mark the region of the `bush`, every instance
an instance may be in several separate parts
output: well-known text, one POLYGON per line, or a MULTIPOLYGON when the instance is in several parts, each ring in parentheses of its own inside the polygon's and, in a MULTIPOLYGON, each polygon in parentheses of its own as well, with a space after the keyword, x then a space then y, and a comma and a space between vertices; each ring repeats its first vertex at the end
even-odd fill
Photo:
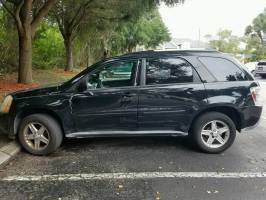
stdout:
POLYGON ((64 50, 63 39, 57 27, 50 25, 46 23, 43 23, 40 28, 37 32, 34 43, 33 44, 33 67, 39 69, 50 69, 56 67, 64 67, 64 50))

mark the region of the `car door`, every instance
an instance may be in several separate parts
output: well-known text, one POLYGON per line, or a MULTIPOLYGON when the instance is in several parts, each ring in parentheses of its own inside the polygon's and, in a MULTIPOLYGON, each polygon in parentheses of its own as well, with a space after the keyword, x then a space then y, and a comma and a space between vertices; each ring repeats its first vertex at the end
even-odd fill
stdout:
POLYGON ((75 94, 72 98, 72 110, 73 118, 75 121, 77 132, 88 132, 92 133, 94 131, 106 131, 135 130, 137 127, 137 117, 138 95, 138 91, 135 87, 137 83, 137 76, 139 64, 138 60, 133 60, 127 61, 120 60, 104 64, 91 72, 86 76, 84 78, 87 83, 89 90, 75 94))
POLYGON ((170 131, 175 131, 181 133, 185 133, 188 131, 188 127, 192 117, 203 104, 206 104, 206 96, 204 86, 194 68, 185 59, 176 57, 165 57, 163 58, 148 58, 144 60, 144 64, 142 65, 141 86, 139 97, 139 128, 142 130, 161 131, 159 130, 170 131))

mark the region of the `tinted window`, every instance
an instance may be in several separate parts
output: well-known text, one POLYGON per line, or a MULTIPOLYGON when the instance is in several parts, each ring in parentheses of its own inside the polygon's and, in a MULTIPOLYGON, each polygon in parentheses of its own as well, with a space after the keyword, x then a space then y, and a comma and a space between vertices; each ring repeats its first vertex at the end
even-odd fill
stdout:
POLYGON ((149 85, 162 84, 183 83, 193 82, 193 71, 192 66, 185 61, 181 59, 175 58, 171 58, 167 59, 149 59, 147 60, 146 69, 146 84, 149 85))
POLYGON ((88 84, 89 88, 95 88, 93 89, 99 88, 120 87, 132 86, 134 85, 135 75, 135 71, 137 67, 137 62, 133 61, 131 62, 122 62, 110 64, 99 69, 90 74, 88 78, 88 84))
POLYGON ((265 66, 266 65, 266 61, 261 61, 257 64, 260 65, 265 66))
POLYGON ((200 60, 215 77, 218 81, 241 81, 248 80, 244 72, 237 66, 232 62, 226 59, 221 58, 207 57, 199 57, 200 60))

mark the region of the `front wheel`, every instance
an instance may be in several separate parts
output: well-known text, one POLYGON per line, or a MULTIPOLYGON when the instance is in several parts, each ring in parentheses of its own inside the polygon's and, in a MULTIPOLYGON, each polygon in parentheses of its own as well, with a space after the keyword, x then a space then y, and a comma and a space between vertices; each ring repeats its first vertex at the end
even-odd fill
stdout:
POLYGON ((220 153, 224 151, 230 147, 233 143, 235 139, 236 135, 236 128, 234 122, 227 116, 221 113, 215 112, 211 112, 203 115, 198 118, 194 124, 192 128, 192 136, 198 148, 202 151, 208 153, 220 153))
POLYGON ((44 114, 35 114, 28 116, 22 120, 21 124, 20 124, 18 136, 20 142, 24 149, 30 153, 36 155, 45 155, 49 154, 53 152, 61 145, 63 137, 62 131, 58 123, 58 122, 48 115, 44 114))
POLYGON ((253 70, 251 72, 254 77, 256 76, 256 72, 257 71, 253 70))

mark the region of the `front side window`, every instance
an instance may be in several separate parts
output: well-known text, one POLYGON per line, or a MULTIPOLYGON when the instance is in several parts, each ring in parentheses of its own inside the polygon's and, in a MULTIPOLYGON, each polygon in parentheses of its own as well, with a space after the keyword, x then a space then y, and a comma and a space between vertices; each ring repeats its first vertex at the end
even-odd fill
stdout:
POLYGON ((228 60, 223 58, 209 57, 200 57, 199 59, 209 71, 210 73, 214 75, 214 76, 219 82, 232 81, 241 81, 248 80, 245 73, 237 66, 232 62, 228 60))
POLYGON ((148 59, 146 65, 146 85, 166 84, 185 83, 193 82, 193 69, 191 65, 184 60, 183 59, 175 58, 167 58, 163 59, 148 59))
POLYGON ((100 88, 104 88, 121 87, 133 86, 135 82, 135 74, 138 63, 137 61, 132 61, 128 62, 119 62, 110 64, 100 68, 91 73, 88 77, 88 87, 92 89, 100 88))

